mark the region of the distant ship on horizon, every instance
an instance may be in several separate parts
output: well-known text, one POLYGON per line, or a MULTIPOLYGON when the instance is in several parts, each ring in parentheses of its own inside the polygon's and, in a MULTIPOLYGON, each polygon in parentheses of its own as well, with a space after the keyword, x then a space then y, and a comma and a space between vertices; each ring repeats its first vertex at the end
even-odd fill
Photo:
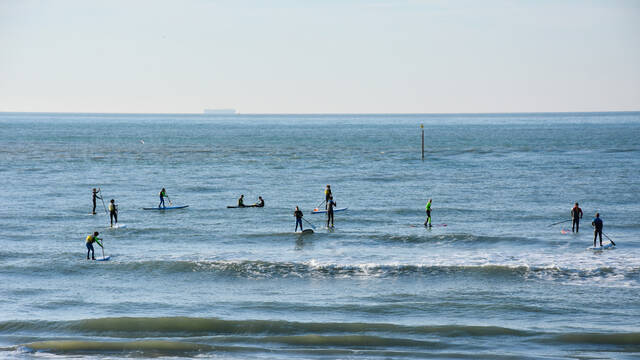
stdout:
POLYGON ((204 114, 211 114, 222 115, 237 114, 237 110, 235 109, 204 109, 204 114))

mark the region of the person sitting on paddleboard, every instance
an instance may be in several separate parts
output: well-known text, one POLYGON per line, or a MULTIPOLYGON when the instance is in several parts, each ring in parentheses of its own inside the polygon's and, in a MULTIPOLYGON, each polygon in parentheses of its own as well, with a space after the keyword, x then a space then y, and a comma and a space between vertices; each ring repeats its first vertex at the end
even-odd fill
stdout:
POLYGON ((425 207, 426 211, 427 218, 424 224, 425 226, 432 227, 431 220, 431 207, 432 199, 429 199, 429 200, 425 207))
POLYGON ((238 205, 236 206, 241 207, 245 207, 244 202, 244 195, 242 194, 238 200, 238 205))
POLYGON ((164 197, 166 197, 167 196, 165 188, 162 188, 162 189, 159 194, 160 200, 160 202, 158 206, 159 208, 161 207, 165 207, 164 197))
POLYGON ((103 239, 98 238, 99 233, 97 231, 92 234, 94 235, 88 235, 86 239, 87 255, 87 260, 89 260, 89 253, 91 253, 91 260, 95 260, 93 243, 96 242, 99 246, 103 247, 102 243, 100 241, 103 239))
POLYGON ((92 195, 93 207, 92 214, 95 215, 96 213, 96 201, 97 199, 101 199, 102 201, 102 197, 97 194, 100 192, 100 189, 93 188, 92 191, 92 195))
POLYGON ((334 207, 337 205, 332 196, 330 195, 327 202, 327 228, 332 227, 334 227, 334 207))
POLYGON ((596 240, 599 234, 600 242, 600 246, 602 247, 603 222, 600 218, 598 213, 596 213, 594 218, 592 222, 592 226, 594 226, 594 247, 596 247, 596 240))
POLYGON ((329 200, 332 195, 331 189, 329 184, 328 186, 327 184, 325 191, 324 189, 325 197, 325 209, 329 208, 328 207, 328 204, 327 204, 329 200))
POLYGON ((579 206, 578 202, 577 201, 571 211, 572 223, 572 232, 579 232, 579 222, 580 220, 583 216, 583 212, 579 206))
POLYGON ((302 220, 303 214, 301 210, 300 210, 298 206, 296 206, 294 213, 294 215, 296 219, 296 224, 294 232, 296 232, 299 225, 301 231, 303 231, 302 220))
POLYGON ((110 217, 111 227, 113 227, 114 221, 115 220, 116 225, 117 223, 117 214, 118 212, 117 205, 115 205, 114 199, 111 199, 109 204, 108 207, 110 217))
POLYGON ((260 195, 258 198, 258 202, 253 205, 256 207, 264 207, 264 201, 260 195))

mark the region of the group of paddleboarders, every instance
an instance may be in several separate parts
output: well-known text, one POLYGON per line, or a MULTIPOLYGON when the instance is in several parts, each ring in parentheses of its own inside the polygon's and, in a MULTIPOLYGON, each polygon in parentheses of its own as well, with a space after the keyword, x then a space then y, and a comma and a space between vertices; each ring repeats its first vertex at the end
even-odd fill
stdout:
MULTIPOLYGON (((324 203, 327 215, 326 220, 327 228, 330 229, 334 227, 334 211, 337 205, 336 201, 333 198, 331 187, 327 185, 324 191, 325 198, 324 203)), ((566 220, 572 222, 572 232, 578 233, 580 221, 584 214, 577 201, 570 212, 571 220, 566 220)), ((602 248, 603 226, 603 222, 598 212, 592 222, 594 229, 594 248, 596 247, 598 236, 600 245, 602 248)), ((99 246, 103 247, 97 231, 86 237, 87 257, 88 260, 91 252, 91 258, 95 260, 93 244, 95 241, 99 246)), ((114 199, 111 199, 108 206, 108 211, 110 219, 110 226, 113 227, 118 221, 118 209, 114 199)), ((297 232, 299 227, 300 231, 304 231, 302 222, 304 215, 297 205, 294 210, 295 226, 294 232, 297 232)), ((264 207, 265 203, 263 197, 258 195, 258 201, 252 205, 244 205, 244 194, 241 194, 237 202, 237 207, 264 207)), ((431 229, 432 225, 431 212, 432 200, 430 197, 425 207, 426 219, 423 225, 431 229)), ((92 188, 92 203, 93 205, 92 214, 96 215, 95 208, 96 210, 97 199, 103 200, 100 189, 92 188)), ((166 197, 171 202, 164 187, 159 193, 160 202, 157 208, 165 208, 164 198, 166 197)), ((317 207, 314 211, 316 213, 317 207)))
POLYGON ((260 196, 258 196, 258 201, 255 203, 251 205, 245 205, 244 202, 244 195, 242 194, 238 199, 237 203, 237 207, 239 208, 248 207, 264 207, 265 203, 262 197, 260 196))
MULTIPOLYGON (((111 199, 107 208, 104 208, 106 212, 108 208, 108 212, 110 219, 110 226, 113 227, 115 222, 116 226, 117 223, 118 208, 116 204, 114 199, 111 199)), ((92 215, 96 215, 96 205, 97 199, 103 200, 103 197, 99 195, 102 190, 94 188, 92 190, 92 202, 93 206, 92 211, 92 215)), ((104 201, 103 204, 104 206, 104 201)))
MULTIPOLYGON (((600 216, 599 212, 596 212, 591 224, 594 229, 594 249, 597 243, 597 239, 599 236, 599 243, 601 247, 603 246, 602 242, 603 232, 602 233, 603 226, 603 222, 600 216)), ((579 232, 579 225, 584 213, 580 207, 578 202, 576 202, 570 212, 572 225, 572 232, 577 233, 579 232)))

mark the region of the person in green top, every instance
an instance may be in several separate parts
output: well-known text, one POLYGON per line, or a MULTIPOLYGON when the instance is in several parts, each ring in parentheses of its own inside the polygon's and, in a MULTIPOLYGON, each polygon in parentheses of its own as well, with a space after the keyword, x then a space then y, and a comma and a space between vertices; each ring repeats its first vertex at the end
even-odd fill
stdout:
POLYGON ((158 208, 163 207, 165 207, 164 197, 167 197, 166 191, 163 187, 159 194, 160 200, 160 204, 159 202, 158 208))
POLYGON ((427 218, 424 224, 424 226, 432 227, 431 220, 431 208, 432 200, 431 197, 426 205, 426 210, 427 218))
POLYGON ((91 252, 91 260, 95 260, 93 244, 95 241, 99 246, 103 247, 102 243, 100 241, 103 239, 98 238, 99 233, 97 231, 92 234, 94 235, 88 235, 86 239, 87 255, 87 260, 89 260, 89 255, 91 252))
POLYGON ((245 207, 244 202, 244 195, 242 194, 238 200, 237 205, 239 207, 245 207))

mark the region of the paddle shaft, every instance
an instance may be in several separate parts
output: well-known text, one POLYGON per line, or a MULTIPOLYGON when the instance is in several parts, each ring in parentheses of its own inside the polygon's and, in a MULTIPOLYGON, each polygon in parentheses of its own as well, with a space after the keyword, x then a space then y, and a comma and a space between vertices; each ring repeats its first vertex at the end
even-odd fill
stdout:
POLYGON ((549 225, 549 227, 555 225, 566 222, 572 221, 572 219, 568 219, 570 220, 565 220, 554 223, 549 225))
POLYGON ((603 234, 612 244, 612 245, 616 246, 615 242, 608 236, 607 235, 603 233, 603 234))
POLYGON ((302 221, 303 220, 306 222, 315 230, 316 228, 313 224, 302 217, 302 221))

